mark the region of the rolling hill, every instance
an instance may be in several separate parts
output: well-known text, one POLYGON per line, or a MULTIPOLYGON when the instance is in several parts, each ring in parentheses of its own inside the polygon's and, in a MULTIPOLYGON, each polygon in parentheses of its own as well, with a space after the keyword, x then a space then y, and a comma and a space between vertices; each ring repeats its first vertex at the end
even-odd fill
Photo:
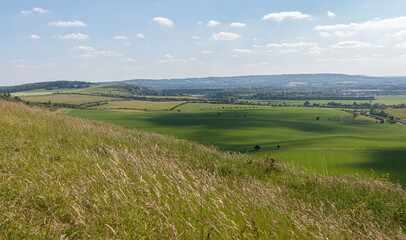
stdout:
POLYGON ((280 164, 276 158, 258 159, 242 154, 223 152, 218 149, 179 139, 125 128, 105 123, 64 116, 41 108, 28 106, 21 103, 0 100, 0 211, 0 235, 6 239, 189 239, 271 239, 404 239, 406 235, 406 191, 399 185, 395 185, 376 175, 364 179, 358 176, 338 177, 326 177, 307 172, 299 171, 289 165, 280 164))

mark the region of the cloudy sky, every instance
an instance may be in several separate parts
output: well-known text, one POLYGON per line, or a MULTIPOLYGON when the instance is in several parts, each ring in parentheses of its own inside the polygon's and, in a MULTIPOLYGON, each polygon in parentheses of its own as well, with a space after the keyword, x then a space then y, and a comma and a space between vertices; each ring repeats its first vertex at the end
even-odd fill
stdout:
POLYGON ((207 0, 203 1, 187 0, 165 0, 161 1, 141 0, 36 0, 0 1, 0 86, 42 81, 64 80, 105 81, 141 78, 169 78, 263 74, 302 73, 336 73, 395 76, 406 75, 406 1, 402 0, 288 0, 207 0))

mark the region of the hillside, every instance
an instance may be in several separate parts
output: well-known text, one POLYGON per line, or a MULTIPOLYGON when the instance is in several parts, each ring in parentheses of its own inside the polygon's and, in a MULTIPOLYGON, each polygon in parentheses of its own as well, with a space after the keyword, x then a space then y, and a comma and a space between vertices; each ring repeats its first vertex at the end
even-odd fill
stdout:
POLYGON ((0 87, 0 93, 11 93, 23 91, 28 91, 42 89, 48 90, 67 89, 75 89, 86 88, 92 85, 91 83, 78 81, 53 81, 51 82, 46 82, 32 83, 19 85, 15 86, 5 87, 0 87))
POLYGON ((244 76, 222 77, 189 78, 177 79, 159 79, 155 80, 149 79, 137 79, 120 81, 124 83, 129 83, 152 89, 194 89, 217 88, 261 88, 265 87, 282 88, 293 88, 298 87, 302 89, 305 88, 366 88, 374 86, 397 86, 406 84, 406 77, 376 77, 356 75, 334 74, 283 74, 281 75, 254 75, 244 76))
POLYGON ((63 116, 40 108, 0 100, 0 187, 0 211, 1 215, 0 236, 6 239, 106 239, 222 239, 231 238, 244 239, 406 239, 406 191, 399 185, 395 185, 376 175, 372 178, 346 177, 324 177, 307 172, 295 170, 292 166, 280 164, 270 159, 255 159, 246 155, 222 152, 212 147, 151 133, 133 130, 105 123, 63 116))

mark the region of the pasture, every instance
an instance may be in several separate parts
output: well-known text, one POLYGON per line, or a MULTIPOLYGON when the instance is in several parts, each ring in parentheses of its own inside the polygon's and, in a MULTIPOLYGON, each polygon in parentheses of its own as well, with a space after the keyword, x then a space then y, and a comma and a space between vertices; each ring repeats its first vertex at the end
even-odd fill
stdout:
POLYGON ((338 110, 311 108, 278 108, 262 106, 250 106, 215 104, 198 104, 191 103, 180 106, 173 111, 151 112, 123 112, 88 110, 71 110, 68 115, 96 120, 100 120, 136 129, 149 131, 191 140, 206 144, 214 145, 224 150, 247 152, 263 157, 279 145, 282 149, 277 152, 281 161, 294 163, 323 173, 320 157, 324 154, 330 175, 352 173, 369 174, 372 167, 377 173, 390 172, 393 176, 393 180, 406 183, 406 177, 395 172, 406 168, 406 129, 404 125, 393 125, 353 120, 352 115, 338 110), (261 151, 254 151, 254 145, 260 145, 261 151), (303 165, 303 159, 307 159, 303 165))
POLYGON ((157 111, 161 111, 168 110, 177 106, 185 102, 180 101, 176 101, 160 102, 142 101, 136 100, 133 100, 129 101, 111 101, 107 104, 93 107, 90 109, 105 110, 140 110, 157 111))

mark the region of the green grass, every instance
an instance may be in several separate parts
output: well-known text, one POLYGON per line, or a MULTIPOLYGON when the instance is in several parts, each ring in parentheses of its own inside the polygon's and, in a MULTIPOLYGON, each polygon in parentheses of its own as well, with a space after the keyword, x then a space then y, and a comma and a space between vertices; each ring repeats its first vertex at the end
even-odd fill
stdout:
MULTIPOLYGON (((353 157, 344 157, 353 163, 342 167, 329 164, 332 169, 331 174, 360 173, 369 174, 371 168, 378 172, 388 172, 392 174, 391 180, 406 183, 406 177, 401 170, 406 168, 406 161, 403 152, 396 151, 406 149, 406 129, 404 125, 379 124, 372 122, 353 121, 351 114, 334 110, 311 108, 273 108, 261 106, 255 107, 232 105, 198 104, 187 104, 179 107, 180 112, 159 112, 131 113, 96 111, 76 110, 70 111, 68 115, 96 120, 100 120, 132 128, 145 130, 191 140, 210 145, 214 145, 224 150, 241 151, 252 151, 255 145, 260 145, 262 149, 273 149, 279 144, 282 148, 303 149, 321 149, 317 152, 329 152, 328 149, 348 149, 329 153, 329 161, 340 163, 344 153, 353 157), (364 149, 377 150, 383 149, 388 151, 373 151, 360 157, 356 150, 366 150, 364 149), (365 164, 364 159, 376 164, 365 164), (320 120, 315 119, 320 116, 320 120)), ((290 158, 291 154, 287 151, 281 155, 282 162, 286 159, 302 165, 300 159, 290 158)), ((320 158, 318 154, 314 160, 316 165, 315 169, 321 169, 320 158)), ((312 165, 303 164, 303 166, 313 169, 312 165)))
MULTIPOLYGON (((310 100, 308 101, 312 104, 314 103, 322 105, 331 102, 333 102, 345 104, 352 104, 355 102, 359 103, 357 104, 366 103, 370 103, 374 104, 376 103, 388 105, 395 105, 399 104, 406 103, 406 95, 383 95, 381 96, 374 96, 375 100, 371 101, 367 100, 310 100)), ((259 103, 257 102, 263 103, 280 104, 284 104, 284 103, 292 105, 302 105, 307 101, 305 100, 246 100, 242 99, 238 101, 244 102, 249 101, 247 102, 259 103)))
POLYGON ((386 109, 385 112, 397 118, 404 119, 406 119, 406 109, 386 109))
POLYGON ((12 95, 21 97, 32 96, 37 96, 50 95, 56 93, 61 93, 74 92, 79 90, 77 89, 59 89, 53 90, 39 89, 35 89, 37 90, 32 90, 28 91, 18 92, 12 93, 12 95))
POLYGON ((168 110, 181 104, 185 102, 179 101, 157 102, 145 101, 133 100, 131 101, 112 101, 107 104, 99 106, 93 107, 91 108, 93 109, 104 110, 116 110, 120 109, 139 110, 144 110, 157 111, 168 110))
POLYGON ((147 132, 136 131, 105 123, 74 118, 17 103, 0 101, 0 166, 0 237, 4 239, 211 239, 404 239, 406 226, 406 192, 402 187, 380 179, 357 177, 325 177, 308 172, 298 171, 294 167, 241 154, 221 152, 212 147, 147 132))

